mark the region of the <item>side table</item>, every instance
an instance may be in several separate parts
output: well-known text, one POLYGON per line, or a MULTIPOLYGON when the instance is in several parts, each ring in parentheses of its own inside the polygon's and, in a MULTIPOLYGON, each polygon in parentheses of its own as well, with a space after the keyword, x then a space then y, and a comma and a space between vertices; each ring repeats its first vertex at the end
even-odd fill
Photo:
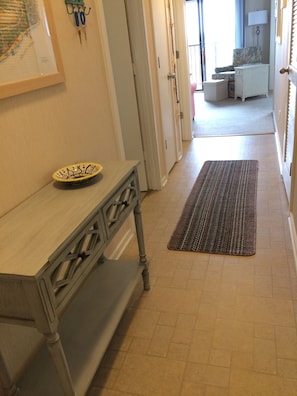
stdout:
POLYGON ((268 96, 268 82, 269 68, 269 64, 254 64, 250 65, 246 65, 235 67, 235 94, 234 99, 241 98, 243 103, 247 97, 251 97, 260 95, 264 95, 268 96))

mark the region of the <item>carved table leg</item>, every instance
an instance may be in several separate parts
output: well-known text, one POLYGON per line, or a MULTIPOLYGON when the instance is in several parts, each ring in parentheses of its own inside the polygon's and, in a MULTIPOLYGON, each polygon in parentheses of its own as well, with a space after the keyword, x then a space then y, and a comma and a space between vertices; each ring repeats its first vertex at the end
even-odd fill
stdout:
POLYGON ((150 284, 148 266, 148 262, 147 257, 145 251, 144 237, 143 232, 142 219, 140 203, 138 202, 134 210, 134 216, 138 246, 139 252, 140 264, 144 266, 144 269, 142 273, 144 288, 144 290, 150 290, 150 284))
POLYGON ((61 343, 59 334, 57 332, 55 333, 46 335, 47 345, 49 351, 56 368, 65 396, 75 396, 75 392, 73 386, 71 375, 69 369, 64 352, 63 348, 61 343))

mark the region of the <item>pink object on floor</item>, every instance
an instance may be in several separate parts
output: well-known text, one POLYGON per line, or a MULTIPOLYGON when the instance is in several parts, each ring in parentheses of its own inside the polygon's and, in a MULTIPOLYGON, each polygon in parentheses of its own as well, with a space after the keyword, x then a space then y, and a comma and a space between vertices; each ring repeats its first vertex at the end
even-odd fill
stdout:
POLYGON ((196 90, 197 86, 197 83, 193 82, 192 84, 191 82, 191 103, 192 119, 196 118, 195 117, 195 105, 194 94, 196 90))

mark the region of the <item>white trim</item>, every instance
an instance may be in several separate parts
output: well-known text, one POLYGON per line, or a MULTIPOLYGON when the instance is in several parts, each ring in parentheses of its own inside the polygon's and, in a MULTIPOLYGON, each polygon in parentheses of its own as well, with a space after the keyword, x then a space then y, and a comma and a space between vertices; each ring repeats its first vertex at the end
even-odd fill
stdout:
POLYGON ((168 181, 168 177, 166 176, 165 175, 162 179, 162 188, 166 185, 168 181))
POLYGON ((108 259, 114 260, 118 260, 121 256, 130 242, 134 236, 135 235, 131 227, 126 233, 125 233, 121 239, 117 244, 117 245, 112 251, 110 255, 108 255, 108 259))
POLYGON ((181 120, 182 132, 182 136, 183 140, 192 140, 193 136, 192 129, 191 102, 190 101, 190 79, 188 62, 187 51, 185 28, 184 2, 177 0, 173 0, 173 4, 174 16, 176 32, 177 50, 179 51, 178 68, 178 77, 180 93, 181 106, 181 110, 183 113, 184 118, 181 120))
POLYGON ((271 0, 270 9, 270 38, 269 65, 269 70, 270 68, 269 77, 269 90, 272 91, 274 90, 275 74, 275 39, 276 35, 275 28, 275 6, 276 0, 271 0))
POLYGON ((297 237, 293 214, 292 215, 291 211, 288 219, 290 232, 294 258, 295 265, 296 271, 297 269, 297 237))
POLYGON ((135 52, 134 67, 140 118, 142 133, 142 139, 146 164, 148 188, 154 190, 161 190, 160 163, 160 152, 157 140, 157 131, 155 117, 154 104, 152 90, 151 72, 150 68, 149 59, 144 8, 143 2, 138 0, 129 0, 126 4, 127 9, 132 17, 130 22, 129 31, 133 36, 131 43, 135 46, 134 51, 135 52))
MULTIPOLYGON (((143 47, 137 48, 138 51, 144 50, 141 58, 140 65, 135 65, 135 68, 143 68, 140 84, 141 88, 138 98, 142 108, 143 123, 145 124, 142 139, 143 137, 144 152, 147 174, 148 188, 154 190, 160 190, 162 186, 161 156, 162 156, 158 142, 158 129, 156 125, 155 114, 156 113, 154 101, 152 97, 152 88, 150 64, 149 64, 147 44, 145 42, 143 47)), ((112 69, 112 63, 108 41, 108 37, 105 19, 103 0, 96 0, 95 3, 98 25, 102 48, 103 57, 107 79, 107 83, 110 95, 111 104, 114 121, 116 138, 119 148, 120 158, 125 160, 125 153, 118 106, 117 102, 116 89, 112 69)), ((136 1, 137 10, 134 11, 140 16, 145 27, 145 20, 143 8, 143 1, 136 1)), ((142 30, 139 35, 143 36, 142 30)), ((138 41, 141 38, 137 37, 138 41)), ((135 26, 137 29, 137 22, 135 26)))
POLYGON ((282 155, 282 151, 280 142, 279 138, 279 134, 277 129, 277 125, 275 117, 275 113, 273 112, 272 112, 274 127, 276 131, 275 134, 275 140, 277 152, 277 153, 278 160, 281 176, 283 172, 282 155))
POLYGON ((105 71, 107 78, 106 80, 110 99, 112 116, 114 125, 114 129, 116 137, 116 142, 120 159, 125 160, 125 155, 120 119, 118 106, 117 101, 115 84, 112 71, 112 63, 109 48, 107 31, 105 21, 103 5, 103 0, 95 0, 95 9, 96 13, 99 32, 99 39, 101 43, 103 60, 104 61, 105 71))

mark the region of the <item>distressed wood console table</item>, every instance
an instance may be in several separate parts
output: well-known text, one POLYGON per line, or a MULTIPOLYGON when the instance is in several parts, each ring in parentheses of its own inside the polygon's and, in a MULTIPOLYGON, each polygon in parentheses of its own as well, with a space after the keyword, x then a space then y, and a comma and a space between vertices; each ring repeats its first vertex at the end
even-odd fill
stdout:
POLYGON ((138 161, 114 161, 103 165, 103 170, 95 182, 87 186, 78 188, 60 188, 52 182, 0 219, 0 321, 8 323, 35 327, 44 337, 48 348, 42 347, 25 371, 22 379, 15 385, 5 364, 5 359, 0 352, 0 379, 5 395, 17 394, 34 396, 84 395, 125 309, 137 282, 142 274, 145 291, 149 289, 149 277, 144 242, 140 206, 140 196, 137 172, 138 161), (133 211, 139 250, 139 259, 134 262, 126 262, 119 260, 108 260, 104 258, 104 250, 115 234, 133 211))

